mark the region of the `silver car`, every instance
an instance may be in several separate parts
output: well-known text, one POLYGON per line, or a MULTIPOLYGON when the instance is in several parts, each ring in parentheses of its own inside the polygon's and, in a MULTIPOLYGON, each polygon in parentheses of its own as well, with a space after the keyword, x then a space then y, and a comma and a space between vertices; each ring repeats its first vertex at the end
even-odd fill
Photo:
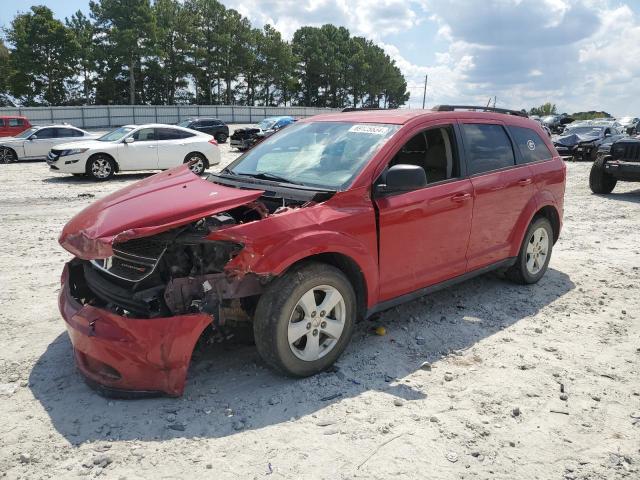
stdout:
POLYGON ((35 126, 24 131, 14 137, 0 137, 0 163, 8 163, 20 160, 28 160, 45 159, 52 147, 58 144, 94 139, 98 136, 70 125, 61 124, 59 125, 35 126))

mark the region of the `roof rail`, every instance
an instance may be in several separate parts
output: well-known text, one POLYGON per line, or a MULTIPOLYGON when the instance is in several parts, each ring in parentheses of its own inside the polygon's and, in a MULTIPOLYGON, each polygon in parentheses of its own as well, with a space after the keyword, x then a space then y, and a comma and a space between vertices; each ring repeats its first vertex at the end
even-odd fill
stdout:
POLYGON ((346 107, 341 110, 342 113, 347 112, 359 111, 378 110, 390 110, 393 108, 372 107, 346 107))
POLYGON ((518 116, 528 118, 527 114, 520 111, 500 108, 480 106, 452 105, 437 105, 432 108, 432 111, 440 111, 438 112, 461 110, 468 110, 475 111, 492 112, 505 114, 518 116))

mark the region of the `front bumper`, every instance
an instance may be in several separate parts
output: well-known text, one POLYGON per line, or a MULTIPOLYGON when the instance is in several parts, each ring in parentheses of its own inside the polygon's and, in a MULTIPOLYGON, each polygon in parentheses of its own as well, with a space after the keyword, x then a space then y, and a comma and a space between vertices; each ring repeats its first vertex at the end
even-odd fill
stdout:
POLYGON ((61 173, 85 173, 86 162, 79 156, 80 155, 60 157, 53 156, 51 154, 45 159, 52 172, 61 173))
POLYGON ((604 167, 605 171, 617 179, 625 181, 640 181, 640 162, 628 162, 612 160, 605 162, 604 167))
POLYGON ((99 393, 129 397, 165 394, 171 396, 179 396, 183 393, 187 372, 194 347, 202 332, 213 320, 211 315, 201 313, 151 319, 126 317, 89 305, 81 305, 71 294, 70 263, 64 269, 59 297, 59 308, 65 322, 72 343, 77 367, 91 386, 98 387, 99 393))

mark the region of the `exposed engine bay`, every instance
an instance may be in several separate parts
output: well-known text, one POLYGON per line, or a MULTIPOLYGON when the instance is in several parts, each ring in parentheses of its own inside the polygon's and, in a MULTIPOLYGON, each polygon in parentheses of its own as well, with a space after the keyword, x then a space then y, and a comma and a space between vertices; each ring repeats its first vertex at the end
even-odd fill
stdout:
POLYGON ((259 200, 203 218, 193 223, 148 237, 144 237, 113 244, 113 255, 105 259, 87 260, 76 258, 70 265, 71 294, 82 304, 88 304, 109 310, 120 315, 135 318, 153 318, 203 312, 213 314, 217 327, 227 323, 250 321, 256 299, 263 287, 272 278, 249 273, 239 278, 225 271, 225 265, 243 249, 243 245, 227 241, 217 241, 206 238, 212 233, 228 227, 257 221, 295 209, 309 206, 315 202, 263 197, 259 200))

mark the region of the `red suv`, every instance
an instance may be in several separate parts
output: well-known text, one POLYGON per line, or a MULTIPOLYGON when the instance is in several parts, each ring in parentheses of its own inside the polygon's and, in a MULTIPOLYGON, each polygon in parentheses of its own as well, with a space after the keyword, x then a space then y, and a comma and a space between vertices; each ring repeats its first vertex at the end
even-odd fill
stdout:
POLYGON ((32 126, 29 121, 26 117, 20 116, 0 116, 0 137, 12 137, 26 130, 32 126))
POLYGON ((64 227, 59 243, 76 257, 64 268, 59 304, 73 344, 77 364, 89 383, 110 394, 182 394, 191 354, 198 340, 211 335, 225 336, 235 328, 251 327, 258 351, 266 363, 291 376, 309 376, 330 366, 346 348, 357 320, 440 288, 492 270, 503 269, 509 279, 524 284, 536 283, 544 275, 561 228, 566 169, 540 124, 511 111, 469 111, 469 107, 440 106, 432 110, 361 111, 323 115, 304 120, 284 129, 243 155, 220 172, 204 179, 192 174, 187 165, 149 177, 108 196, 84 209, 64 227))

